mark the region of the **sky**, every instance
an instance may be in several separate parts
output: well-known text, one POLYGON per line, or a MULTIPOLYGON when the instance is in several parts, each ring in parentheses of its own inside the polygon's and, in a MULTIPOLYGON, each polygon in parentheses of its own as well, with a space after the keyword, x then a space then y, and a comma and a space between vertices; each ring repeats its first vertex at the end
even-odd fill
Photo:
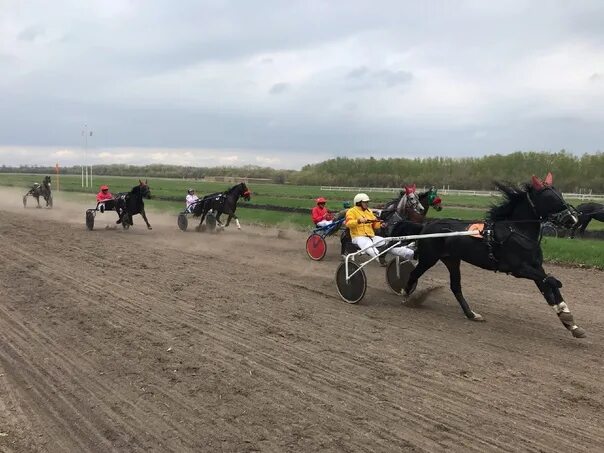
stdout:
POLYGON ((519 151, 567 151, 578 154, 604 151, 604 1, 511 0, 501 1, 303 0, 177 0, 76 0, 30 1, 0 0, 0 165, 70 165, 108 163, 146 164, 161 163, 198 166, 255 165, 293 169, 335 157, 463 157, 519 151))

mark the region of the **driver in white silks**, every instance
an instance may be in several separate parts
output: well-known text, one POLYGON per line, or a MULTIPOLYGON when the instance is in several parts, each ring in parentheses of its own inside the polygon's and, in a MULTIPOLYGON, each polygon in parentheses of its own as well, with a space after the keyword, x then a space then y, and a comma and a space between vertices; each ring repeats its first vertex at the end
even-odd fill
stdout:
MULTIPOLYGON (((349 228, 352 242, 361 249, 369 247, 365 252, 372 257, 378 256, 380 252, 376 248, 387 244, 382 237, 375 235, 375 230, 382 226, 382 222, 376 218, 374 214, 368 207, 369 197, 364 193, 359 193, 353 198, 354 206, 346 212, 345 226, 349 228)), ((402 257, 406 260, 412 259, 414 255, 414 250, 405 246, 399 246, 392 249, 388 252, 402 257)), ((383 259, 379 263, 384 264, 383 259)))
POLYGON ((195 204, 199 199, 199 197, 195 194, 195 190, 193 188, 189 188, 187 192, 186 199, 186 211, 190 213, 192 213, 192 209, 195 204))

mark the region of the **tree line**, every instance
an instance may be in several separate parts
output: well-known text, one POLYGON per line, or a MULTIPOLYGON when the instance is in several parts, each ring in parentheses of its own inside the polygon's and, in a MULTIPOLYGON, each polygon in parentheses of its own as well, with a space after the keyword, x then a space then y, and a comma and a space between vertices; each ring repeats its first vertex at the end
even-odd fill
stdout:
POLYGON ((415 183, 419 186, 434 185, 438 187, 449 186, 456 189, 485 190, 494 189, 493 180, 509 182, 516 184, 528 181, 533 174, 543 177, 549 170, 555 175, 554 182, 559 189, 567 192, 592 191, 596 193, 604 193, 604 153, 588 154, 577 156, 564 151, 554 153, 518 152, 506 155, 497 154, 475 158, 458 158, 436 157, 409 159, 404 158, 372 159, 337 158, 304 167, 289 177, 289 183, 311 185, 332 185, 370 187, 397 187, 404 183, 415 183))
MULTIPOLYGON (((116 164, 93 166, 93 173, 97 175, 202 179, 207 176, 228 176, 254 178, 265 178, 280 184, 376 187, 398 187, 404 183, 415 183, 420 186, 434 185, 438 187, 447 186, 458 189, 483 190, 492 190, 494 180, 518 183, 529 180, 532 173, 542 177, 550 170, 554 173, 556 187, 567 192, 591 191, 604 194, 604 153, 586 154, 578 157, 563 150, 555 153, 535 152, 517 152, 505 155, 498 154, 473 158, 432 157, 411 159, 405 158, 351 158, 341 157, 306 166, 299 170, 279 170, 268 167, 251 166, 231 167, 200 167, 157 164, 142 166, 116 164)), ((9 167, 2 165, 0 172, 54 174, 54 167, 32 166, 9 167)), ((81 166, 61 167, 61 174, 81 174, 81 166)))

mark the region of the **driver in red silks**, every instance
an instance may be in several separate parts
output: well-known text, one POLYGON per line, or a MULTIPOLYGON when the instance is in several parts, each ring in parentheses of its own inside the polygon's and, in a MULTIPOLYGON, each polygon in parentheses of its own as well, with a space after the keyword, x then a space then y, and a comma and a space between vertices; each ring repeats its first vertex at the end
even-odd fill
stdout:
POLYGON ((99 192, 96 197, 97 202, 97 206, 102 213, 107 208, 112 209, 112 203, 108 203, 110 200, 113 201, 113 195, 109 191, 109 187, 106 185, 102 185, 99 192))
POLYGON ((312 209, 311 214, 312 219, 316 226, 321 227, 329 225, 333 223, 333 216, 331 212, 325 206, 327 201, 324 197, 320 197, 316 199, 317 206, 312 209))

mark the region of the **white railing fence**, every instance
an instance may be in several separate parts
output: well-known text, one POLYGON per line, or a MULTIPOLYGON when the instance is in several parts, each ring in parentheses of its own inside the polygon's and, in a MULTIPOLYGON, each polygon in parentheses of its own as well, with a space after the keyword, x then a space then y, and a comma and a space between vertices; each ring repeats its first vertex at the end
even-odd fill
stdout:
MULTIPOLYGON (((396 193, 397 195, 401 188, 389 188, 367 187, 355 187, 333 186, 321 186, 320 191, 327 191, 360 192, 396 193)), ((501 194, 497 191, 466 190, 458 189, 452 189, 443 187, 438 189, 439 195, 456 195, 479 196, 500 196, 501 194)), ((565 193, 562 194, 566 199, 589 200, 604 200, 604 194, 594 194, 590 192, 586 193, 565 193)), ((422 192, 427 190, 427 187, 419 188, 418 186, 417 191, 422 192)))

